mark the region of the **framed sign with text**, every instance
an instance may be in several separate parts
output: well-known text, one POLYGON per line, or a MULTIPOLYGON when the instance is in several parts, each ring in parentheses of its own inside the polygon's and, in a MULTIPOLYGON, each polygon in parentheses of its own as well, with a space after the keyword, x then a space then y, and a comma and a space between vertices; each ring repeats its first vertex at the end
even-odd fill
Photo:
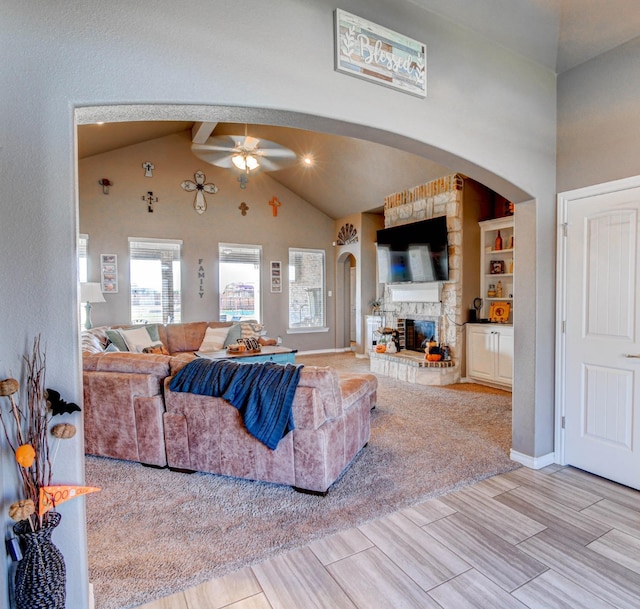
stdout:
POLYGON ((390 87, 423 98, 427 96, 426 79, 426 45, 420 42, 349 13, 340 9, 335 10, 335 67, 337 71, 390 87))

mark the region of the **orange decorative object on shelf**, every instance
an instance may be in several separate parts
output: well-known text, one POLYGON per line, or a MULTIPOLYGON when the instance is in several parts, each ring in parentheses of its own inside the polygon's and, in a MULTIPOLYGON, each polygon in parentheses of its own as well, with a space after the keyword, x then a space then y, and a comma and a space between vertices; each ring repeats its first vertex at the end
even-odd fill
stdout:
POLYGON ((386 352, 386 345, 381 343, 375 345, 375 352, 378 353, 382 353, 386 352))
POLYGON ((425 356, 427 361, 432 361, 434 362, 439 361, 442 359, 442 355, 439 353, 429 353, 425 356))

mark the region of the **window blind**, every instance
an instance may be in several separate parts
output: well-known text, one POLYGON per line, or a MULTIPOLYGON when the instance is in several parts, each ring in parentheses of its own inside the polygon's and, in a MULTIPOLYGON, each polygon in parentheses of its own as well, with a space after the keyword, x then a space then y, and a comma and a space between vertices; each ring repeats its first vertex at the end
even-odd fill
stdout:
POLYGON ((324 297, 325 271, 325 252, 321 250, 290 248, 289 253, 289 328, 303 327, 316 328, 325 326, 325 301, 324 297))
POLYGON ((174 240, 129 238, 131 318, 132 323, 176 323, 181 321, 181 254, 182 240, 174 240))
POLYGON ((261 246, 219 243, 219 293, 220 321, 238 321, 242 319, 254 319, 260 322, 261 316, 261 266, 262 250, 261 246))

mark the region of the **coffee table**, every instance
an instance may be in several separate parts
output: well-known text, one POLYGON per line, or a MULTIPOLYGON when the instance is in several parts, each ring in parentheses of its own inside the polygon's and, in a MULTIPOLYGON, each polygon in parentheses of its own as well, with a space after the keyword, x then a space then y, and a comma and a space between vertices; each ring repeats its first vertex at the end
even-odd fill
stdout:
POLYGON ((214 352, 206 352, 196 351, 195 355, 199 357, 215 360, 230 359, 245 362, 272 362, 284 364, 289 363, 295 364, 295 355, 298 350, 280 346, 263 346, 260 352, 256 353, 254 352, 230 353, 225 350, 214 352))

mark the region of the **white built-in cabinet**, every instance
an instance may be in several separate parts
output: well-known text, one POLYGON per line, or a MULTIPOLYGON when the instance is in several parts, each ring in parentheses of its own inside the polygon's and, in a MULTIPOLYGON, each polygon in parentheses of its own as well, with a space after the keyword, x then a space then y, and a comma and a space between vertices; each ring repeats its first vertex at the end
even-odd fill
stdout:
POLYGON ((492 318, 491 304, 494 304, 494 313, 503 313, 508 304, 509 314, 501 317, 501 323, 471 323, 466 325, 467 339, 467 347, 466 374, 469 380, 508 389, 512 388, 513 380, 514 332, 512 323, 513 315, 514 277, 515 265, 514 250, 515 230, 514 216, 508 216, 479 223, 481 234, 480 267, 480 296, 482 303, 480 319, 487 320, 492 318), (499 235, 502 246, 495 245, 499 235))
POLYGON ((514 332, 513 326, 502 324, 476 324, 472 323, 466 325, 467 339, 467 377, 474 381, 508 388, 512 388, 513 378, 514 332))

